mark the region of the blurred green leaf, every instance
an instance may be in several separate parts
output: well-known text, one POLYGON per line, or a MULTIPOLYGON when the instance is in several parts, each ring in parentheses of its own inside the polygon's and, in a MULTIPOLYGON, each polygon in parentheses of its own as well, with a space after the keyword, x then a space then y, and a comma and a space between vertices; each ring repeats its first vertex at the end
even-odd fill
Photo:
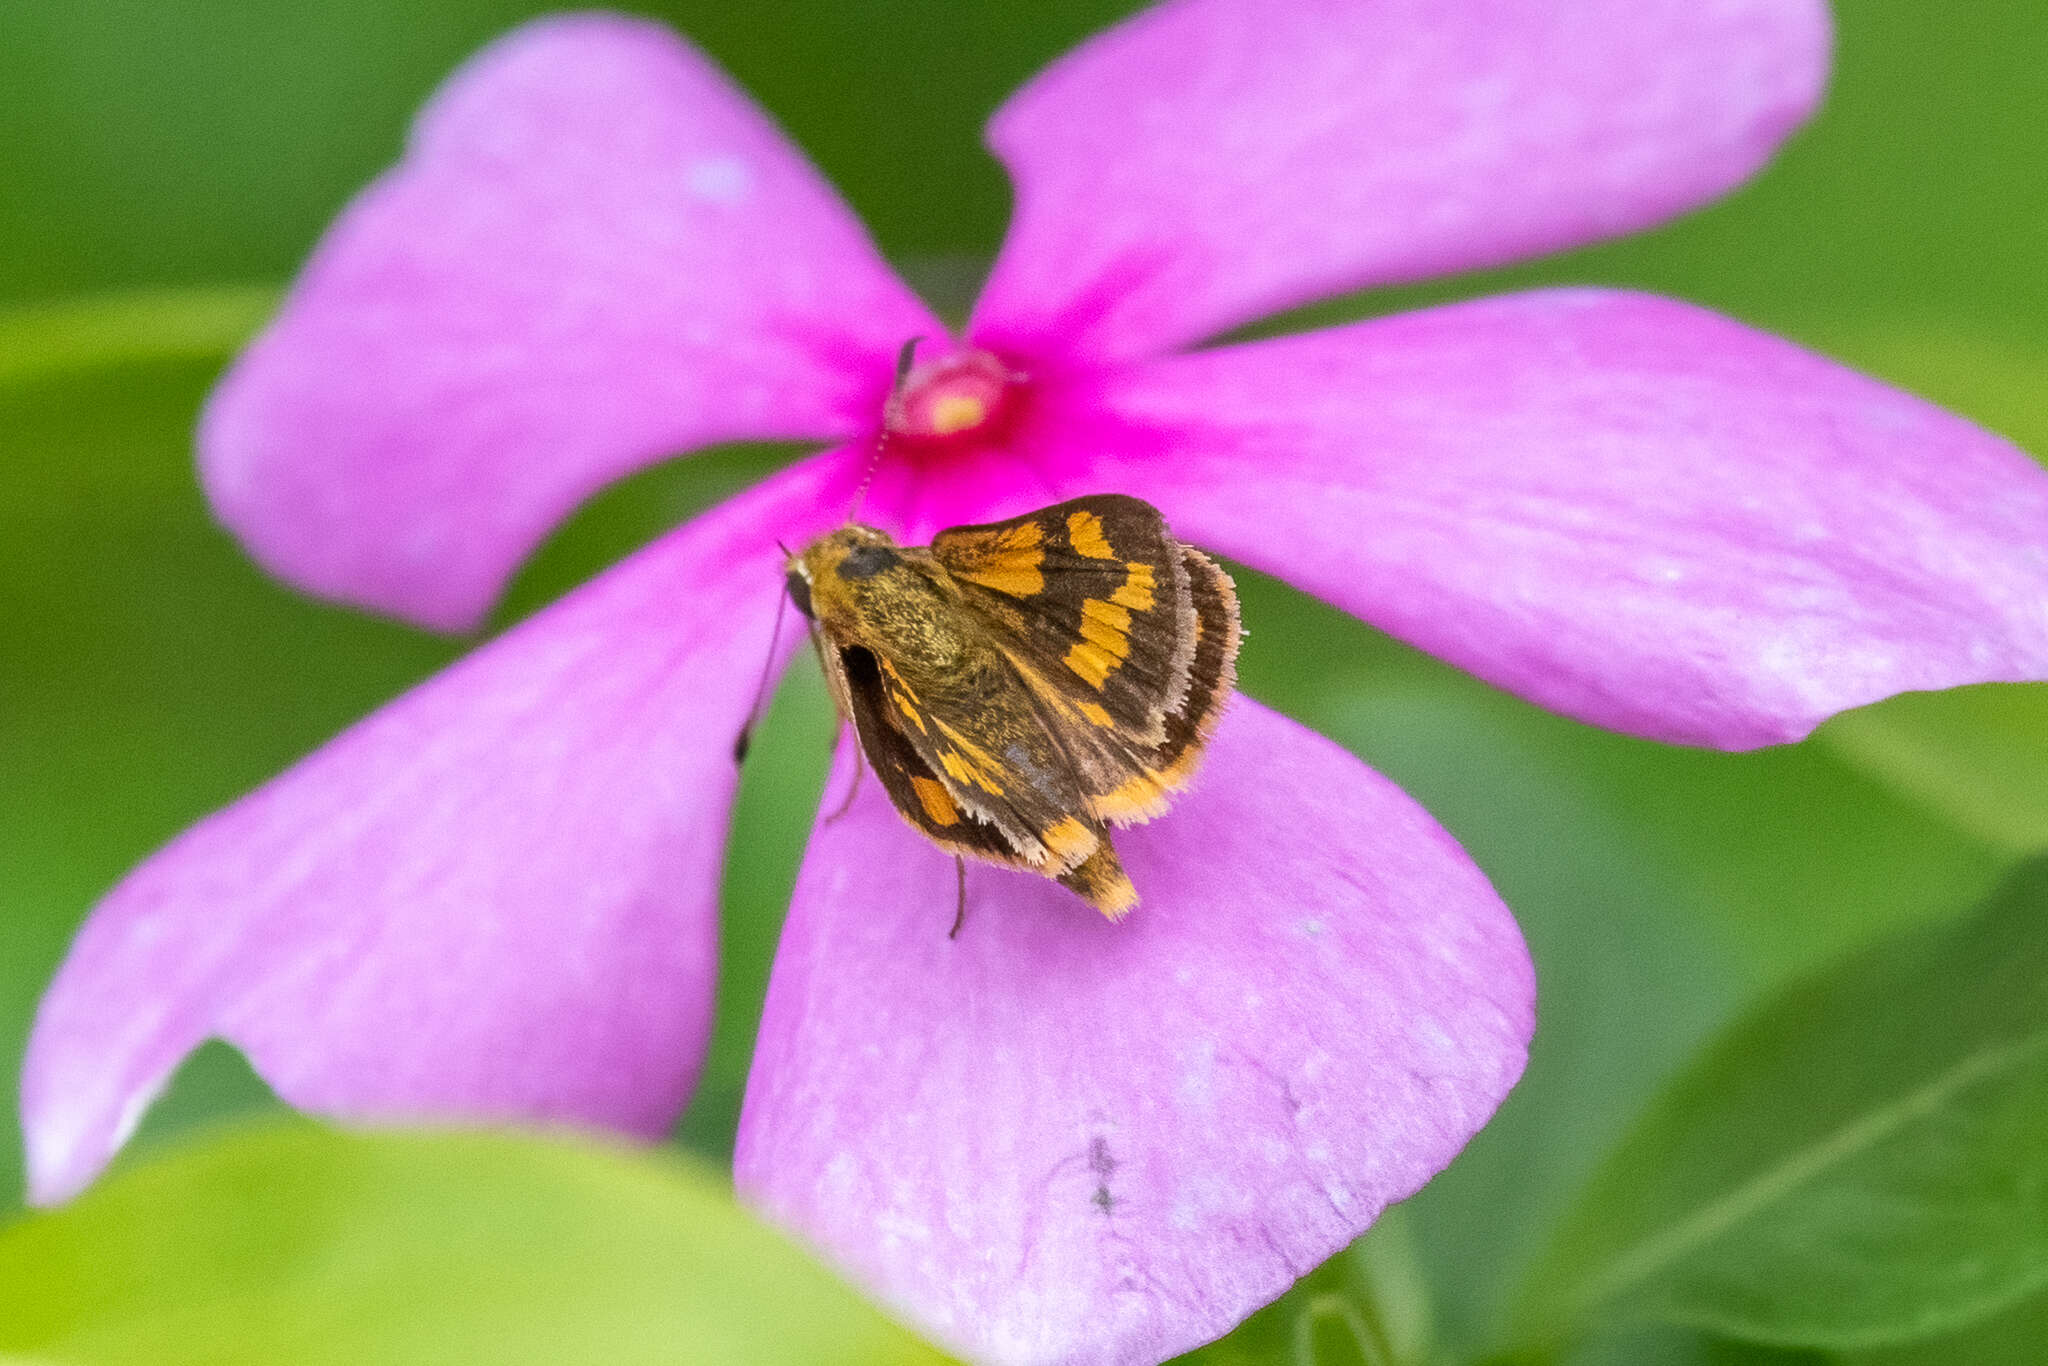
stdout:
POLYGON ((1432 1348, 1432 1308, 1404 1207, 1387 1210, 1368 1233, 1301 1279, 1281 1298, 1257 1312, 1224 1339, 1175 1359, 1179 1366, 1387 1366, 1419 1366, 1430 1359, 1432 1348))
POLYGON ((1832 320, 1816 325, 1814 340, 1830 353, 2009 437, 2046 464, 2048 459, 2048 321, 2043 318, 2031 341, 1987 334, 1982 313, 1965 321, 1909 322, 1888 311, 1878 321, 1832 320))
POLYGON ((1723 1034, 1652 1107, 1595 1179, 1523 1298, 1526 1325, 1543 1337, 1590 1313, 1654 1316, 1765 1342, 1844 1348, 1907 1340, 1966 1324, 2048 1284, 2048 859, 2029 865, 1968 921, 1906 935, 1804 981, 1723 1034))
POLYGON ((590 1143, 475 1133, 349 1135, 298 1124, 235 1133, 120 1174, 64 1210, 31 1217, 0 1235, 0 1345, 71 1363, 233 1364, 544 1363, 914 1363, 945 1359, 889 1321, 788 1242, 741 1210, 718 1179, 681 1160, 590 1143))
POLYGON ((1833 1366, 1831 1355, 1803 1348, 1786 1348, 1727 1339, 1680 1325, 1649 1323, 1616 1324, 1573 1344, 1561 1356, 1509 1357, 1485 1366, 1538 1366, 1539 1361, 1557 1366, 1833 1366))
POLYGON ((1958 1333, 1905 1344, 1856 1352, 1837 1358, 1838 1366, 2038 1366, 2048 1354, 2048 1294, 2038 1294, 2013 1307, 1975 1323, 1958 1333))
POLYGON ((81 370, 145 361, 221 358, 233 352, 266 318, 278 301, 279 290, 264 286, 215 286, 116 293, 0 310, 0 385, 15 384, 81 370))
MULTIPOLYGON (((395 6, 386 0, 182 0, 167 6, 122 0, 0 0, 0 134, 8 192, 0 195, 0 296, 46 296, 80 288, 287 276, 349 196, 398 157, 407 124, 435 87, 475 50, 517 24, 561 6, 541 0, 444 0, 395 6)), ((1050 0, 1032 5, 865 0, 734 6, 726 0, 653 0, 630 7, 673 25, 723 65, 845 193, 888 250, 906 252, 988 251, 1000 232, 1008 201, 1004 176, 979 141, 985 116, 1036 68, 1089 32, 1139 7, 1140 0, 1050 0)))
POLYGON ((1835 718, 1819 732, 1823 741, 1850 762, 1991 843, 2022 853, 2048 849, 2048 684, 1995 684, 1936 693, 1906 694, 1835 718))

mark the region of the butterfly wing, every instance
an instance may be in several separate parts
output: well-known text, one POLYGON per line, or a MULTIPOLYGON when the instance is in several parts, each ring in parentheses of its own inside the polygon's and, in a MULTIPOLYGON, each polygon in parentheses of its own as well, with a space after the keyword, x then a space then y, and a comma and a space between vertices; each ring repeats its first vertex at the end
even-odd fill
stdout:
POLYGON ((1076 793, 1064 807, 1053 798, 992 794, 981 783, 992 777, 998 786, 1013 784, 1019 771, 1037 766, 1035 760, 989 775, 976 768, 956 774, 962 752, 957 727, 937 721, 944 708, 934 711, 870 650, 854 648, 826 651, 826 669, 844 714, 851 718, 864 755, 899 813, 923 834, 948 852, 1051 875, 1114 920, 1136 905, 1137 895, 1111 844, 1106 830, 1076 793))
POLYGON ((835 689, 866 753, 900 812, 924 833, 952 851, 1054 874, 1082 863, 1106 841, 1106 828, 1091 812, 1071 766, 1032 708, 1030 694, 993 647, 975 660, 942 674, 917 668, 912 657, 891 658, 885 649, 853 645, 836 648, 827 669, 836 673, 835 689))
POLYGON ((1188 580, 1195 631, 1195 645, 1187 691, 1165 719, 1165 740, 1151 755, 1159 784, 1169 793, 1187 783, 1236 683, 1235 665, 1242 634, 1240 611, 1232 580, 1218 564, 1203 552, 1184 546, 1180 549, 1188 580))
POLYGON ((1080 779, 1091 812, 1107 821, 1126 823, 1156 816, 1190 777, 1232 687, 1241 628, 1231 579, 1209 557, 1174 540, 1155 509, 1135 498, 1107 495, 1078 499, 1009 522, 942 532, 931 547, 935 558, 960 583, 964 597, 1003 628, 996 635, 1080 779))
POLYGON ((1195 625, 1183 558, 1158 511, 1141 500, 1121 495, 1097 495, 1062 503, 1007 522, 948 529, 933 539, 931 555, 959 586, 965 599, 996 626, 996 637, 1085 721, 1151 746, 1165 742, 1167 718, 1186 696, 1195 647, 1195 625))
POLYGON ((892 721, 880 669, 873 654, 861 649, 839 650, 826 646, 820 653, 842 714, 850 718, 863 754, 898 811, 922 833, 951 852, 1017 867, 1031 867, 1031 861, 1005 836, 998 825, 961 806, 950 787, 918 751, 907 735, 892 721))

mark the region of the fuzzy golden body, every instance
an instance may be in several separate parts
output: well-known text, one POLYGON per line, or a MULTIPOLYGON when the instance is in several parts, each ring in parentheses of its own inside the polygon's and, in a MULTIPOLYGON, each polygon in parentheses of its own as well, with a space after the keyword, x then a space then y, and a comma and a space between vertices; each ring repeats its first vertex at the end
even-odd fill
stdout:
POLYGON ((900 546, 876 529, 851 523, 807 546, 789 562, 790 595, 809 620, 833 698, 899 813, 945 850, 1054 877, 1113 919, 1135 906, 1137 894, 1115 853, 1109 827, 1150 819, 1187 783, 1231 690, 1240 631, 1236 594, 1227 575, 1207 556, 1176 541, 1151 505, 1122 495, 1096 495, 1049 507, 1011 521, 942 531, 928 548, 900 546))

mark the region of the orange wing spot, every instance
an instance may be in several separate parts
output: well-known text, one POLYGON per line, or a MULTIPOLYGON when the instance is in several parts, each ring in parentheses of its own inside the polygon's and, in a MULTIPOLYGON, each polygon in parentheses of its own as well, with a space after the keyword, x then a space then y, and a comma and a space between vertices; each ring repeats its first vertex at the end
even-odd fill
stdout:
POLYGON ((1099 704, 1084 701, 1078 704, 1078 711, 1091 723, 1102 728, 1113 728, 1115 723, 1110 714, 1099 704))
POLYGON ((1021 598, 1036 596, 1044 591, 1045 581, 1042 571, 1043 551, 1034 549, 1007 555, 961 577, 994 591, 1021 598))
POLYGON ((956 825, 960 819, 958 810, 944 786, 935 780, 912 774, 910 782, 925 812, 934 824, 942 827, 956 825))
POLYGON ((1069 650, 1063 661, 1069 669, 1098 691, 1104 687, 1109 674, 1119 667, 1121 660, 1090 641, 1076 642, 1069 650))
POLYGON ((1091 852, 1099 842, 1098 838, 1079 818, 1068 816, 1043 831, 1040 838, 1057 861, 1064 865, 1073 864, 1091 852))
POLYGON ((1137 904, 1137 893, 1109 842, 1105 839, 1086 860, 1059 877, 1060 882, 1081 896, 1112 921, 1120 919, 1137 904))
POLYGON ((1077 511, 1069 515, 1067 523, 1069 541, 1075 551, 1085 557, 1097 559, 1115 559, 1116 554, 1106 538, 1101 520, 1091 512, 1077 511))
POLYGON ((1021 550, 1042 546, 1044 539, 1044 528, 1036 522, 1027 521, 1007 529, 995 537, 997 544, 1005 550, 1021 550))
POLYGON ((979 772, 956 751, 947 749, 939 751, 938 755, 941 765, 949 775, 957 781, 977 786, 981 785, 979 772))
POLYGON ((1043 565, 1045 532, 1041 526, 1029 521, 1001 529, 948 534, 942 556, 943 564, 959 578, 1011 596, 1028 598, 1044 591, 1043 565))
POLYGON ((999 768, 987 752, 968 740, 942 721, 937 721, 939 729, 953 747, 941 748, 937 754, 941 765, 956 781, 965 783, 997 796, 1003 795, 1005 788, 991 775, 999 768))
POLYGON ((1142 773, 1131 778, 1108 793, 1090 800, 1090 808, 1103 819, 1124 822, 1149 820, 1165 810, 1172 787, 1170 774, 1142 773))
POLYGON ((885 659, 879 659, 879 663, 882 671, 888 680, 890 699, 900 713, 922 733, 928 733, 928 729, 915 704, 908 685, 894 667, 885 659))
POLYGON ((1121 605, 1096 599, 1085 599, 1082 606, 1083 620, 1098 622, 1121 635, 1128 632, 1131 622, 1131 612, 1121 605))
POLYGON ((1128 634, 1129 615, 1123 608, 1094 600, 1086 600, 1083 604, 1080 632, 1083 639, 1097 647, 1120 663, 1130 655, 1130 645, 1128 634))
POLYGON ((1111 602, 1133 611, 1149 611, 1154 607, 1156 583, 1152 566, 1141 562, 1126 562, 1127 575, 1125 583, 1119 586, 1111 596, 1111 602))

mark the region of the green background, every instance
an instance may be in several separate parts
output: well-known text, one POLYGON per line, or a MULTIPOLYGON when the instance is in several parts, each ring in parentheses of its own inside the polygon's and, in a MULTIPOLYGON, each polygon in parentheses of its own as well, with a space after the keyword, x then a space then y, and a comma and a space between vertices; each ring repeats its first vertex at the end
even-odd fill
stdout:
MULTIPOLYGON (((1349 1254, 1213 1352, 1229 1360, 1918 1361, 2023 1361, 2048 1319, 2048 1253, 2020 1236, 1994 1289, 1949 1293, 1939 1272, 2008 1236, 1942 1216, 1918 1243, 1875 1241, 1870 1267, 1833 1269, 1875 1306, 1848 1326, 1795 1315, 1798 1275, 1775 1277, 1779 1302, 1741 1317, 1711 1265, 1596 1303, 1576 1262, 1629 1235, 1628 1223, 1733 1179, 1692 1162, 1675 1136, 1707 1131, 1746 1153, 1795 1129, 1812 1087, 1751 1072, 1800 1051, 1771 1042, 1799 1013, 1765 1003, 1787 984, 1879 971, 1853 954, 1899 933, 1944 934, 2048 837, 2048 697, 2035 686, 1902 699, 1838 719, 1804 745, 1742 756, 1678 750, 1604 734, 1537 712, 1277 585, 1246 575, 1245 688, 1340 740, 1412 791, 1466 844, 1517 912, 1538 961, 1542 1025, 1526 1082, 1452 1170, 1349 1254)), ((298 598, 262 577, 211 523, 189 473, 191 419, 212 378, 347 195, 393 158, 411 111, 457 60, 538 7, 464 0, 403 4, 0 0, 0 1073, 11 1077, 35 999, 85 908, 137 858, 468 648, 298 598)), ((1849 0, 1838 7, 1838 75, 1823 115, 1749 188, 1662 231, 1504 272, 1315 307, 1289 326, 1545 281, 1626 284, 1687 296, 1812 345, 2048 450, 2048 7, 2035 0, 1849 0)), ((957 314, 1004 226, 1008 189, 978 140, 987 111, 1044 61, 1133 6, 1078 0, 1033 4, 789 0, 652 7, 723 62, 825 169, 912 281, 957 314)), ((128 1157, 141 1195, 0 1234, 0 1347, 61 1360, 171 1359, 109 1346, 117 1330, 35 1336, 11 1310, 43 1295, 65 1237, 85 1266, 144 1226, 201 1228, 246 1205, 270 1150, 191 1131, 272 1103, 232 1052, 214 1046, 187 1066, 128 1157), (151 1153, 201 1142, 166 1178, 151 1153)), ((799 668, 784 686, 744 777, 726 893, 727 965, 713 1060, 677 1140, 712 1171, 728 1150, 760 994, 822 773, 832 722, 814 675, 799 668)), ((603 494, 525 569, 497 624, 516 618, 789 453, 735 448, 662 468, 603 494)), ((428 1248, 492 1196, 436 1148, 362 1151, 288 1130, 271 1142, 329 1144, 304 1162, 405 1167, 430 1199, 406 1235, 428 1248)), ((2023 1065, 1999 1103, 1936 1136, 2001 1176, 1990 1201, 2021 1199, 2043 1177, 2023 1065)), ((288 1201, 264 1209, 279 1246, 401 1245, 375 1210, 308 1229, 288 1201)), ((491 1166, 545 1221, 583 1190, 545 1156, 491 1166)), ((1948 1018, 1938 982, 1967 993, 1978 980, 1960 967, 1884 1018, 1910 1034, 1948 1018)), ((2015 955, 2046 933, 2025 889, 1998 929, 2015 955)), ((398 1314, 359 1359, 410 1359, 392 1345, 420 1325, 398 1314)), ((18 1140, 0 1141, 0 1205, 19 1189, 18 1140)), ((1913 1063, 1887 1055, 1858 1060, 1879 1092, 1913 1063)), ((659 1164, 618 1179, 703 1183, 699 1168, 659 1164)), ((644 1264, 644 1248, 571 1241, 581 1255, 644 1264)), ((1953 1061, 2031 1044, 1957 1036, 1953 1061)), ((519 1360, 543 1335, 464 1349, 519 1360)), ((1795 1201, 1756 1236, 1807 1227, 1795 1201)), ((421 1254, 421 1294, 447 1259, 421 1254)), ((1860 1032, 1806 1021, 1800 1039, 1860 1032)))

